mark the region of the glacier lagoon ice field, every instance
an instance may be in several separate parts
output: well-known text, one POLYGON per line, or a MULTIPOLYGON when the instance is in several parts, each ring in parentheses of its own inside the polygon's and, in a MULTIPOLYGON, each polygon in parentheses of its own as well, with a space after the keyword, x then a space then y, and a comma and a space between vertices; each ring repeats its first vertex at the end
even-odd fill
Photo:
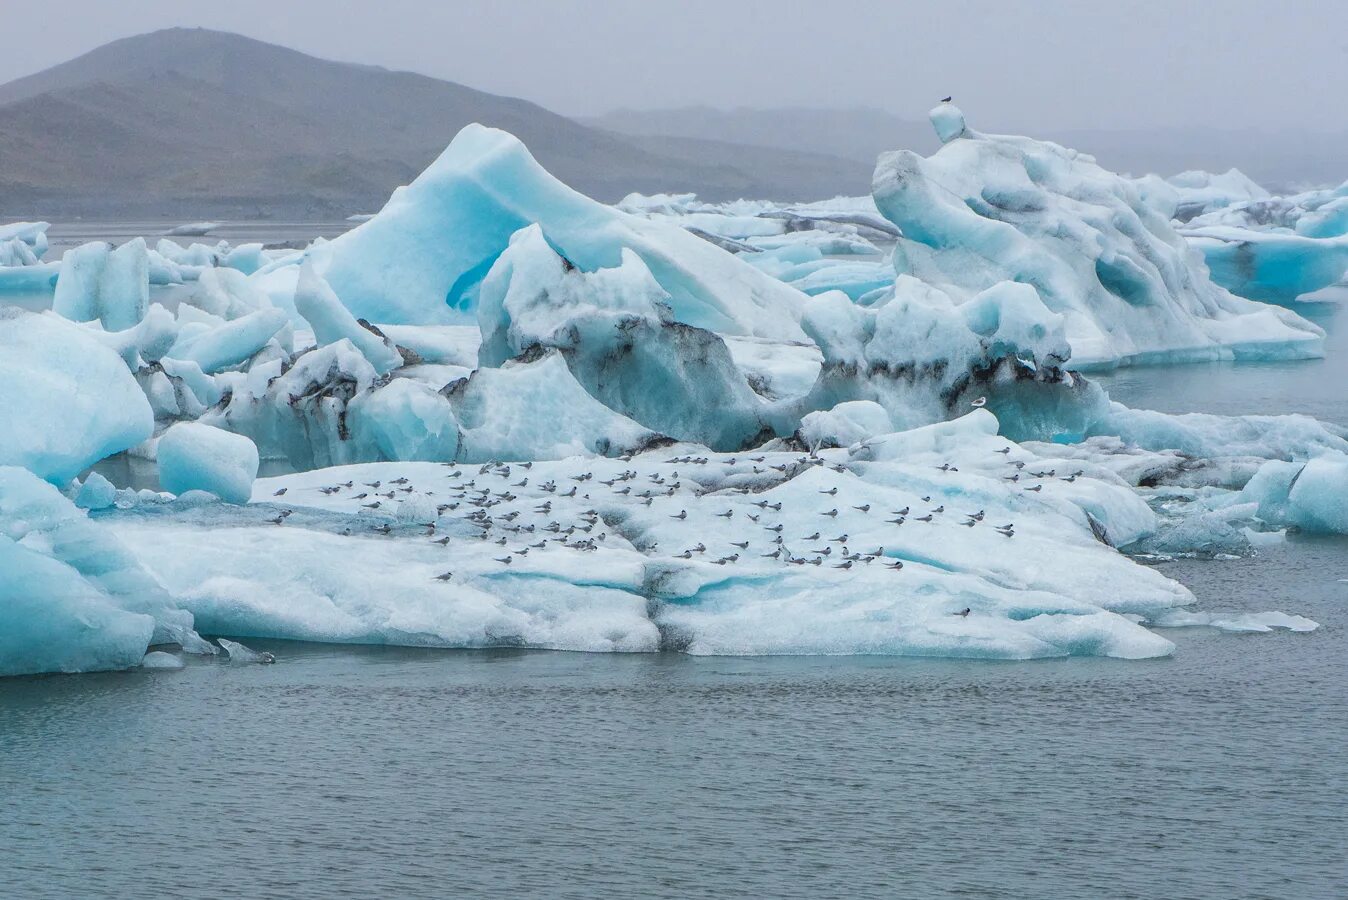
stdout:
POLYGON ((0 225, 0 413, 22 426, 0 440, 0 676, 0 784, 33 793, 32 814, 0 832, 26 894, 64 896, 87 883, 58 859, 91 857, 104 884, 130 885, 154 846, 178 848, 184 874, 241 853, 288 893, 328 897, 374 883, 393 896, 425 892, 418 875, 473 859, 459 878, 471 893, 535 891, 562 872, 584 893, 734 885, 743 893, 818 895, 810 879, 850 880, 855 893, 1146 893, 1158 877, 1176 894, 1334 896, 1340 764, 1348 481, 1342 281, 1341 189, 1271 199, 1238 174, 1128 179, 1056 144, 976 132, 946 105, 932 112, 942 151, 880 157, 873 196, 795 205, 634 196, 608 207, 568 190, 508 134, 470 125, 428 170, 360 225, 234 225, 181 227, 0 225), (143 837, 109 856, 96 830, 27 832, 71 802, 143 837), (278 799, 293 811, 320 805, 316 824, 277 849, 274 828, 252 826, 278 799), (197 803, 240 827, 231 843, 185 825, 197 803), (351 834, 366 839, 379 826, 374 869, 350 869, 351 834), (1100 849, 1091 825, 1100 807, 1129 812, 1100 849), (70 775, 53 784, 42 745, 68 746, 70 775), (1075 870, 1028 864, 1080 846, 1075 870), (676 828, 684 858, 651 845, 676 828), (296 772, 341 772, 320 784, 296 772))

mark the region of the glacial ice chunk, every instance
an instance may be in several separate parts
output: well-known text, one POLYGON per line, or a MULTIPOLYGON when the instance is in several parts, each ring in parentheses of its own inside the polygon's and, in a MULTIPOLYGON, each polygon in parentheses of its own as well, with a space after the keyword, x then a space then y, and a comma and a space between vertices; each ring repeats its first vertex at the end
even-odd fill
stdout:
POLYGON ((1348 454, 1333 451, 1303 462, 1269 461, 1263 465, 1243 489, 1234 502, 1254 502, 1258 504, 1257 516, 1266 523, 1280 527, 1293 526, 1306 532, 1348 534, 1348 454))
POLYGON ((223 638, 217 638, 218 643, 224 650, 228 657, 229 662, 236 665, 249 664, 263 664, 276 662, 273 654, 263 651, 255 651, 238 642, 223 638))
POLYGON ((283 311, 272 307, 252 312, 215 327, 208 327, 179 339, 165 355, 179 361, 195 363, 204 373, 211 374, 240 365, 257 354, 288 325, 289 320, 283 311))
POLYGON ((372 444, 379 452, 373 458, 394 461, 406 460, 453 461, 459 449, 459 427, 452 408, 445 397, 426 385, 409 379, 397 378, 384 387, 358 395, 349 405, 349 418, 353 441, 358 445, 372 444))
MULTIPOLYGON (((397 190, 375 218, 306 254, 350 312, 373 322, 397 324, 449 324, 472 320, 480 283, 517 230, 537 222, 559 254, 584 271, 618 266, 624 248, 638 255, 668 295, 676 321, 720 332, 799 340, 798 320, 802 295, 673 224, 640 218, 598 203, 566 187, 544 170, 515 137, 474 123, 464 128, 439 158, 410 185, 397 190)), ((288 279, 279 263, 262 269, 255 277, 283 294, 288 279)))
POLYGON ((149 305, 149 262, 144 238, 136 238, 114 249, 106 242, 94 242, 74 248, 64 255, 55 289, 53 308, 58 314, 77 322, 100 321, 108 331, 120 331, 133 327, 144 317, 149 305))
POLYGON ((162 651, 153 651, 145 654, 140 664, 142 668, 158 670, 178 670, 183 669, 185 665, 181 657, 175 654, 162 651))
POLYGON ((363 354, 378 373, 383 374, 402 365, 403 361, 396 348, 382 336, 361 325, 347 308, 343 306, 325 280, 316 273, 312 264, 306 261, 301 268, 295 293, 294 302, 297 310, 311 326, 320 347, 346 339, 363 354))
POLYGON ((190 652, 208 652, 192 628, 192 615, 179 609, 166 592, 113 535, 91 520, 53 487, 24 469, 0 465, 0 675, 89 671, 134 667, 140 663, 150 643, 177 643, 190 652))
POLYGON ((802 441, 809 447, 844 447, 858 443, 870 437, 889 433, 894 430, 889 416, 881 405, 872 401, 848 401, 838 404, 829 410, 812 412, 802 418, 798 433, 802 441))
POLYGON ((117 490, 107 478, 97 472, 91 472, 81 485, 74 501, 78 507, 88 510, 98 510, 107 508, 113 505, 116 499, 117 490))
POLYGON ((147 399, 121 358, 88 333, 87 329, 49 314, 42 315, 12 310, 0 310, 0 421, 6 424, 0 435, 0 465, 17 465, 55 483, 65 483, 94 462, 145 441, 153 433, 153 414, 147 399))
POLYGON ((512 360, 497 368, 480 368, 470 377, 446 390, 462 428, 460 459, 473 463, 494 460, 546 460, 578 455, 615 455, 642 447, 656 438, 656 434, 598 402, 577 382, 558 351, 548 351, 535 361, 512 360))
POLYGON ((907 150, 880 157, 873 184, 877 208, 903 231, 894 251, 894 268, 942 290, 958 303, 1005 280, 1033 286, 1048 309, 1062 316, 1075 367, 1101 367, 1145 361, 1229 358, 1302 358, 1321 354, 1322 331, 1297 315, 1237 297, 1211 282, 1199 255, 1189 248, 1143 185, 1101 169, 1089 156, 1053 144, 1020 137, 985 135, 963 126, 957 110, 945 105, 932 112, 935 126, 946 142, 936 154, 925 159, 907 150))
POLYGON ((483 340, 478 357, 483 366, 493 367, 522 354, 553 350, 560 352, 576 381, 596 400, 658 433, 732 450, 772 435, 766 409, 718 335, 674 320, 667 295, 635 252, 622 250, 620 265, 584 273, 555 253, 536 224, 520 231, 484 281, 478 310, 483 340))
POLYGON ((185 422, 174 425, 159 439, 157 455, 161 482, 165 490, 180 494, 190 490, 209 491, 229 503, 246 504, 249 500, 253 483, 259 467, 258 449, 248 437, 199 423, 185 422))

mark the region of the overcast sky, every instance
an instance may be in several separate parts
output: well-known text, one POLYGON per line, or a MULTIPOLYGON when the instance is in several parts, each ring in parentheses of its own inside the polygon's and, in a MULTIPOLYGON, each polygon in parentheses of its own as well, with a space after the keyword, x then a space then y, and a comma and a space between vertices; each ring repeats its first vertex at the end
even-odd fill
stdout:
POLYGON ((68 0, 55 4, 5 0, 0 45, 0 83, 58 63, 116 38, 179 24, 230 30, 330 58, 411 70, 533 100, 565 114, 594 114, 620 107, 717 106, 874 106, 912 117, 949 92, 986 127, 1000 129, 1156 126, 1190 121, 1205 126, 1308 125, 1341 131, 1348 78, 1348 3, 1325 0, 1225 0, 1206 4, 1181 0, 1035 0, 807 0, 559 0, 383 0, 357 3, 340 0, 116 0, 68 0))

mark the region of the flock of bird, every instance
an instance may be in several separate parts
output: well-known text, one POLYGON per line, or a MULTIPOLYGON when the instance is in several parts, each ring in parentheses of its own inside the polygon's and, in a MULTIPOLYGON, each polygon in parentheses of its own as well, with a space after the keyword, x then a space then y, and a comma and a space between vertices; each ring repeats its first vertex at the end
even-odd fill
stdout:
MULTIPOLYGON (((634 456, 618 457, 624 468, 603 478, 593 470, 536 478, 533 462, 491 462, 476 466, 451 462, 440 464, 450 470, 440 493, 418 490, 407 476, 358 483, 352 480, 312 488, 327 496, 355 503, 374 514, 389 514, 414 496, 425 498, 427 514, 434 501, 434 517, 416 524, 435 544, 450 545, 455 534, 436 535, 455 517, 475 538, 503 547, 503 555, 491 557, 504 567, 534 554, 558 548, 583 553, 622 545, 607 541, 621 534, 598 509, 620 499, 646 507, 679 497, 742 496, 776 487, 817 466, 847 473, 849 467, 811 452, 799 455, 774 454, 779 463, 765 454, 718 457, 683 455, 663 460, 664 466, 683 466, 644 473, 626 466, 634 456)), ((729 541, 726 553, 714 554, 703 539, 672 554, 674 558, 730 567, 756 558, 794 565, 848 570, 883 560, 883 567, 896 571, 904 569, 904 560, 886 557, 884 547, 855 551, 846 530, 825 538, 823 528, 787 539, 782 500, 759 499, 738 507, 731 505, 713 516, 745 527, 740 540, 729 541)), ((1015 523, 991 524, 984 509, 956 514, 927 495, 920 499, 927 507, 916 511, 909 505, 885 511, 871 502, 851 506, 847 516, 885 515, 884 524, 896 529, 910 523, 931 524, 947 520, 970 529, 985 525, 1008 539, 1015 537, 1015 523)), ((1038 480, 1021 490, 1037 493, 1056 471, 1025 471, 1025 462, 1008 460, 1005 481, 1038 480)), ((687 500, 664 515, 673 521, 688 520, 687 500)), ((637 538, 631 543, 645 553, 655 553, 659 544, 637 538)), ((842 513, 834 507, 814 513, 832 524, 842 513)), ((395 527, 386 521, 371 527, 375 533, 390 534, 395 527)), ((284 508, 272 522, 282 526, 293 511, 284 508)), ((948 462, 934 468, 943 474, 960 471, 948 462)), ((827 498, 839 494, 837 486, 816 491, 827 498)), ((1080 469, 1061 479, 1070 483, 1083 474, 1080 469)), ((453 571, 435 576, 438 581, 453 581, 453 571)), ((288 487, 275 491, 276 499, 287 495, 288 487)), ((1010 455, 1010 445, 995 452, 1010 455)))

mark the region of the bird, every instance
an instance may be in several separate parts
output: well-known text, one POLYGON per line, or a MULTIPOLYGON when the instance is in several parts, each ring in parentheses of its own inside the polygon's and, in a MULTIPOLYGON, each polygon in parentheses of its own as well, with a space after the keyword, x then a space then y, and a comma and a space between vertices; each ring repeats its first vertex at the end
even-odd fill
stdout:
POLYGON ((278 497, 283 496, 287 492, 288 488, 287 487, 283 487, 274 492, 273 496, 278 497))
POLYGON ((960 617, 967 618, 972 610, 968 606, 962 610, 953 614, 960 617))
POLYGON ((840 543, 845 544, 848 539, 848 534, 845 533, 840 536, 836 538, 830 540, 830 542, 836 543, 840 543))
POLYGON ((851 507, 864 513, 868 513, 871 507, 870 503, 864 505, 851 507))
POLYGON ((808 542, 818 540, 820 537, 820 532, 816 532, 811 535, 803 539, 803 540, 808 542))
POLYGON ((676 515, 671 515, 670 518, 681 520, 683 520, 687 518, 686 510, 682 510, 676 515))
POLYGON ((846 562, 832 566, 836 569, 850 569, 852 565, 852 560, 845 561, 846 562))
POLYGON ((886 520, 887 524, 902 525, 907 520, 903 517, 899 517, 891 520, 886 520))
POLYGON ((974 408, 981 408, 986 406, 987 401, 986 397, 980 396, 971 402, 971 406, 974 408))
POLYGON ((749 546, 749 542, 731 542, 732 546, 738 547, 743 550, 749 546))
POLYGON ((1001 454, 1009 454, 1011 451, 1011 447, 1007 446, 995 452, 1001 454))
POLYGON ((910 507, 906 506, 900 510, 891 512, 891 514, 897 516, 903 517, 908 515, 910 511, 910 507))
POLYGON ((286 517, 277 515, 279 516, 269 520, 267 520, 276 525, 282 525, 286 517))
POLYGON ((715 514, 719 517, 729 518, 733 517, 734 511, 731 509, 719 514, 715 514))
POLYGON ((432 541, 432 543, 442 545, 448 545, 452 540, 451 536, 447 535, 437 540, 432 541))
POLYGON ((838 510, 835 508, 827 512, 821 514, 828 517, 836 517, 838 514, 838 510))
POLYGON ((980 509, 977 513, 973 514, 967 514, 970 519, 981 522, 985 517, 985 511, 980 509))
POLYGON ((436 576, 436 580, 441 581, 447 581, 451 580, 453 576, 453 572, 445 572, 441 574, 436 576))
POLYGON ((506 557, 500 558, 496 558, 496 561, 506 565, 510 565, 512 561, 512 556, 508 555, 506 557))
POLYGON ((838 487, 834 487, 828 490, 822 490, 818 492, 821 494, 832 496, 838 492, 838 487))
POLYGON ((938 514, 944 513, 945 509, 943 504, 938 506, 930 512, 938 514))
POLYGON ((948 97, 944 97, 941 101, 943 103, 948 103, 952 102, 952 96, 946 96, 948 97))
POLYGON ((1026 491, 1035 492, 1040 492, 1042 489, 1042 485, 1036 485, 1025 489, 1026 491))
POLYGON ((937 466, 938 470, 945 472, 958 471, 958 469, 948 463, 944 463, 942 466, 938 467, 937 466))
POLYGON ((929 514, 929 515, 917 518, 917 521, 924 522, 929 522, 933 521, 933 516, 929 514))

